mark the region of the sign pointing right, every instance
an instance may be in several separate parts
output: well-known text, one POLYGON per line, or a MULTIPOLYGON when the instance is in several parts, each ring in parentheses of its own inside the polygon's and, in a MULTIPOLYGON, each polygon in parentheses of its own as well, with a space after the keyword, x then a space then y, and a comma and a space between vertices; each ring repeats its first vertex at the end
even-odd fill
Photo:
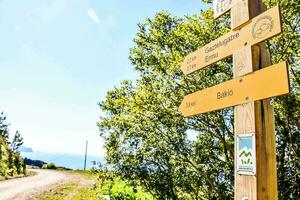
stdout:
POLYGON ((244 26, 240 29, 236 31, 232 31, 226 34, 212 42, 204 46, 196 51, 191 53, 187 55, 181 67, 181 69, 185 75, 190 74, 198 70, 216 62, 231 55, 236 51, 247 45, 251 46, 277 35, 281 32, 281 20, 280 16, 279 7, 277 6, 270 9, 249 21, 249 23, 244 26))
POLYGON ((186 96, 183 100, 179 108, 180 112, 185 116, 191 116, 228 107, 242 104, 253 101, 260 100, 272 97, 289 93, 289 83, 287 66, 286 61, 257 71, 243 77, 237 78, 215 86, 197 92, 186 96))

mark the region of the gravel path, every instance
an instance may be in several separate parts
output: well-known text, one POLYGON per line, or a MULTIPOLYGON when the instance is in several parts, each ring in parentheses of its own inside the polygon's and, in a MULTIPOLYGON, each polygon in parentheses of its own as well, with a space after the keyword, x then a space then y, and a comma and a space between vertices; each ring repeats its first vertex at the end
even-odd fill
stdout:
POLYGON ((35 195, 47 190, 51 187, 54 186, 59 183, 68 182, 70 178, 71 180, 73 177, 66 174, 62 172, 46 170, 31 170, 37 173, 36 174, 36 175, 28 177, 22 178, 13 179, 4 181, 0 181, 0 200, 26 200, 35 195))

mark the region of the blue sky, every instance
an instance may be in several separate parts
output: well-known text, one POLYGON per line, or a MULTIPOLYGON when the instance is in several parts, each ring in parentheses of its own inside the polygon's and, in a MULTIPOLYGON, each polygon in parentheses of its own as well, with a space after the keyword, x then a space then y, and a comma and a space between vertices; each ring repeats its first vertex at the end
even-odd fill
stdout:
POLYGON ((101 113, 96 103, 104 99, 107 91, 117 85, 124 79, 135 80, 136 74, 128 59, 129 48, 133 46, 132 40, 137 30, 136 24, 142 21, 147 17, 151 17, 160 10, 164 9, 177 16, 189 15, 200 12, 204 7, 200 0, 70 0, 0 0, 0 45, 0 67, 1 71, 0 96, 0 111, 4 111, 11 125, 9 130, 13 133, 17 128, 25 140, 25 145, 31 147, 35 150, 53 152, 82 153, 84 150, 85 140, 89 140, 89 152, 95 155, 104 154, 103 143, 99 135, 96 123, 101 113))

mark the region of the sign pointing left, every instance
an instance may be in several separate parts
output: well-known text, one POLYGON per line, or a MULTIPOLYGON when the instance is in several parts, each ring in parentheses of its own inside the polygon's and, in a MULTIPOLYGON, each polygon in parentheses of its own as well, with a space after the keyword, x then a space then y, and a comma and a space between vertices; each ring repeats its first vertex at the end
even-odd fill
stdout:
POLYGON ((215 86, 197 92, 186 96, 183 100, 179 108, 180 112, 185 116, 191 116, 228 107, 242 104, 253 101, 260 100, 272 97, 289 93, 289 83, 287 67, 286 61, 281 63, 277 64, 252 73, 243 77, 237 78, 215 86))

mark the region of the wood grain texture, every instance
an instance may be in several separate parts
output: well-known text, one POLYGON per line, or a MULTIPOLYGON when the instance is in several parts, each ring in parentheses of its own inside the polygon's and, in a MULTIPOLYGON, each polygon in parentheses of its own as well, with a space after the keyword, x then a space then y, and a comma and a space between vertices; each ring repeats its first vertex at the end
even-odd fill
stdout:
MULTIPOLYGON (((257 173, 256 176, 252 176, 240 175, 235 172, 235 191, 234 200, 240 200, 244 197, 248 197, 249 200, 277 200, 278 198, 277 184, 276 161, 275 132, 274 112, 269 99, 252 102, 235 107, 234 112, 234 126, 235 138, 240 134, 244 134, 255 131, 256 141, 256 162, 257 164, 256 169, 257 173)), ((249 48, 236 52, 233 56, 233 68, 235 77, 243 76, 244 73, 248 73, 252 70, 254 71, 270 65, 270 55, 266 48, 266 45, 263 43, 252 47, 251 51, 249 48), (239 70, 240 66, 244 61, 245 69, 239 70), (247 66, 251 61, 252 63, 252 69, 247 66), (252 57, 252 61, 249 60, 249 57, 252 57)), ((249 2, 249 8, 250 16, 253 17, 264 11, 264 7, 261 0, 253 0, 249 2)), ((235 159, 235 168, 236 166, 236 157, 235 159)))
POLYGON ((213 2, 214 14, 214 18, 217 19, 219 17, 223 15, 230 10, 233 6, 241 1, 245 1, 243 0, 214 0, 213 2))
MULTIPOLYGON (((279 10, 279 6, 275 6, 269 10, 250 20, 238 30, 234 30, 226 34, 212 42, 202 47, 196 51, 189 54, 185 57, 184 61, 181 66, 182 72, 187 75, 212 64, 216 62, 232 55, 236 51, 242 48, 246 45, 252 46, 274 36, 278 35, 281 31, 281 22, 279 10)), ((237 7, 236 10, 240 10, 237 7)))
POLYGON ((233 54, 233 72, 234 78, 243 76, 252 72, 253 72, 253 67, 252 56, 252 52, 251 54, 252 49, 251 46, 246 46, 237 51, 233 54))
POLYGON ((250 16, 249 5, 248 1, 250 0, 240 0, 239 2, 234 5, 231 9, 231 28, 232 30, 236 30, 242 26, 243 25, 250 20, 250 16))
MULTIPOLYGON (((256 109, 261 111, 260 120, 257 116, 257 123, 260 125, 256 128, 262 131, 257 133, 257 148, 260 155, 257 159, 258 164, 257 167, 257 176, 260 177, 257 182, 257 188, 258 192, 257 199, 260 200, 277 200, 278 198, 277 178, 276 157, 276 150, 275 129, 274 108, 270 103, 270 99, 265 99, 267 100, 260 101, 256 109)), ((270 55, 264 43, 259 45, 261 53, 260 56, 260 61, 261 67, 265 67, 271 63, 270 55)))
MULTIPOLYGON (((179 108, 184 116, 190 116, 208 112, 221 109, 228 107, 246 103, 249 102, 264 99, 289 93, 288 71, 286 62, 282 62, 280 63, 251 73, 242 77, 233 79, 220 84, 185 96, 179 108)), ((247 59, 246 55, 244 58, 245 62, 249 62, 245 60, 247 59)), ((242 60, 240 58, 240 63, 242 60)))

